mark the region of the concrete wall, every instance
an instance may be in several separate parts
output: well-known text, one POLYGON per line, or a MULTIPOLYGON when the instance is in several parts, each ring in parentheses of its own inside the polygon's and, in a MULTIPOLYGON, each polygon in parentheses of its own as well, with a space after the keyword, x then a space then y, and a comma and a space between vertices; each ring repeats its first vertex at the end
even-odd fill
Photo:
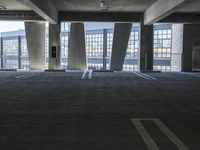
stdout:
POLYGON ((68 60, 68 69, 71 70, 83 70, 87 69, 86 56, 85 38, 85 34, 84 23, 71 23, 70 35, 69 39, 69 43, 68 60))
POLYGON ((183 46, 182 63, 182 71, 188 72, 192 71, 192 57, 195 41, 195 40, 200 38, 200 25, 190 24, 186 24, 184 25, 183 34, 183 46))
POLYGON ((29 62, 29 66, 30 70, 44 70, 45 68, 45 23, 37 22, 25 22, 25 26, 27 42, 28 54, 29 62))
POLYGON ((131 32, 132 27, 132 23, 115 23, 113 39, 112 51, 111 62, 111 70, 115 70, 120 71, 124 68, 123 67, 125 56, 127 50, 129 39, 131 32))
POLYGON ((141 23, 141 40, 139 41, 141 41, 140 45, 141 43, 140 50, 140 70, 143 71, 152 71, 153 69, 153 25, 142 25, 141 23))
POLYGON ((49 24, 49 69, 60 69, 60 59, 61 55, 60 40, 60 24, 49 24), (56 47, 56 56, 57 57, 53 58, 52 53, 52 47, 56 47))

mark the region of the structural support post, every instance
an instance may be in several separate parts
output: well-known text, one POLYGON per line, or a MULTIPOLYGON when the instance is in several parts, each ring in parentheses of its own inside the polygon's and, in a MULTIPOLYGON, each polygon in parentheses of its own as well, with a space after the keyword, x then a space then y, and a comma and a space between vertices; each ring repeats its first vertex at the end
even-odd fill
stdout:
POLYGON ((173 24, 172 27, 172 44, 171 61, 171 71, 176 72, 180 72, 181 70, 181 62, 183 43, 183 24, 173 24))
POLYGON ((71 23, 70 35, 69 40, 69 49, 68 53, 69 57, 68 62, 68 69, 71 70, 85 70, 87 68, 86 57, 85 37, 84 23, 71 23))
POLYGON ((21 50, 21 36, 18 36, 18 69, 21 69, 21 53, 22 55, 21 50))
POLYGON ((107 55, 107 29, 103 29, 103 70, 106 70, 107 68, 107 63, 106 59, 107 55))
POLYGON ((25 22, 25 26, 27 42, 28 51, 29 65, 30 70, 44 70, 45 68, 45 23, 31 22, 25 22))
POLYGON ((196 31, 199 31, 200 29, 200 25, 194 24, 185 24, 183 28, 183 45, 182 62, 182 71, 185 72, 191 72, 192 70, 193 56, 192 58, 193 50, 194 50, 196 41, 200 41, 199 38, 200 40, 200 33, 196 31))
POLYGON ((128 45, 129 39, 131 32, 132 27, 132 23, 115 23, 114 33, 112 49, 111 64, 111 70, 122 71, 125 57, 128 45))
POLYGON ((60 24, 49 24, 49 69, 53 70, 56 69, 60 69, 60 57, 61 53, 60 44, 60 24))
POLYGON ((153 25, 143 25, 142 23, 141 28, 141 34, 140 39, 141 37, 140 44, 141 42, 140 51, 140 71, 152 71, 153 69, 153 25))
POLYGON ((0 40, 1 44, 1 67, 3 70, 3 65, 4 67, 3 62, 3 38, 1 36, 1 42, 0 40))

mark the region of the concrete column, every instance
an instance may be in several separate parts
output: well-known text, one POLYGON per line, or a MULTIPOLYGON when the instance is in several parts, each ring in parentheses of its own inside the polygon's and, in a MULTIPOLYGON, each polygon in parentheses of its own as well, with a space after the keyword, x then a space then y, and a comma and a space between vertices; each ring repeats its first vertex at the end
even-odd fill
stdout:
POLYGON ((25 26, 27 42, 28 51, 29 65, 30 70, 44 70, 45 68, 45 23, 37 22, 25 22, 25 26))
POLYGON ((125 57, 128 45, 129 39, 131 32, 132 27, 132 23, 115 23, 113 39, 112 51, 111 62, 111 70, 122 71, 125 57))
POLYGON ((191 72, 192 70, 192 63, 193 57, 192 59, 193 50, 195 47, 195 41, 200 38, 200 32, 197 31, 200 31, 200 25, 190 24, 185 24, 183 30, 183 45, 182 62, 182 71, 187 72, 191 72))
POLYGON ((21 53, 22 55, 21 48, 21 36, 18 36, 18 69, 22 69, 21 66, 22 65, 21 62, 22 62, 21 59, 21 53))
POLYGON ((86 56, 85 38, 84 23, 71 23, 71 25, 69 41, 68 62, 68 69, 71 70, 83 70, 87 69, 86 56))
POLYGON ((141 37, 140 44, 141 44, 140 49, 140 70, 143 71, 152 71, 153 69, 153 32, 154 34, 153 29, 153 25, 145 25, 141 24, 141 34, 140 39, 141 37))
POLYGON ((0 68, 3 69, 4 64, 3 66, 3 38, 1 36, 0 40, 1 44, 0 43, 1 47, 0 45, 1 49, 0 55, 2 56, 0 56, 1 58, 1 64, 0 68))
POLYGON ((181 71, 181 62, 183 43, 183 24, 173 24, 172 27, 172 47, 171 62, 171 71, 181 71))
POLYGON ((200 39, 199 39, 197 44, 199 45, 196 45, 193 51, 193 60, 192 67, 193 71, 200 71, 200 39))
POLYGON ((53 70, 54 69, 60 69, 60 65, 61 61, 60 59, 61 55, 60 42, 60 24, 49 24, 49 69, 53 70), (53 51, 55 50, 54 47, 55 49, 56 47, 55 55, 53 51))
POLYGON ((106 59, 107 55, 107 29, 103 29, 103 70, 106 70, 107 68, 107 63, 106 59))

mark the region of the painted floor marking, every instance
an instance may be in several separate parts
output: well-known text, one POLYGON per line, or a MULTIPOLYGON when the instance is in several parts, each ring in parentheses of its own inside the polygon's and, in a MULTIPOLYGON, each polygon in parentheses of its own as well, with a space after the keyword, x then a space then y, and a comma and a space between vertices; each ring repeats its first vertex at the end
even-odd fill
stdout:
POLYGON ((36 72, 33 74, 28 75, 22 78, 25 78, 23 79, 28 78, 34 76, 41 73, 42 72, 36 72))
POLYGON ((33 73, 27 73, 16 77, 16 79, 18 79, 31 74, 33 73))
POLYGON ((170 130, 168 130, 170 129, 166 127, 159 119, 155 119, 154 122, 166 136, 174 143, 177 147, 178 148, 181 150, 189 150, 189 149, 176 135, 170 130))
POLYGON ((132 122, 135 126, 139 133, 143 139, 149 150, 160 150, 156 143, 154 141, 146 130, 142 124, 139 119, 131 119, 132 122))
POLYGON ((92 76, 93 70, 90 70, 89 73, 88 79, 92 79, 92 76))
POLYGON ((24 79, 38 74, 42 72, 32 72, 30 73, 26 73, 28 74, 21 75, 15 78, 18 79, 23 78, 24 79))
POLYGON ((16 77, 16 79, 23 78, 30 75, 37 73, 35 72, 31 72, 24 74, 16 77))
POLYGON ((85 70, 82 76, 82 79, 84 79, 88 71, 86 70, 85 70))
POLYGON ((149 150, 160 150, 159 148, 148 133, 142 124, 141 121, 150 121, 154 122, 154 123, 168 138, 176 145, 179 150, 190 150, 174 133, 163 123, 158 119, 145 118, 143 119, 131 118, 132 123, 134 124, 139 133, 143 139, 149 150))
POLYGON ((150 78, 142 75, 136 72, 132 71, 131 73, 132 73, 147 80, 151 79, 150 78))
POLYGON ((151 76, 140 72, 137 72, 140 74, 149 78, 153 80, 157 80, 157 78, 151 76))

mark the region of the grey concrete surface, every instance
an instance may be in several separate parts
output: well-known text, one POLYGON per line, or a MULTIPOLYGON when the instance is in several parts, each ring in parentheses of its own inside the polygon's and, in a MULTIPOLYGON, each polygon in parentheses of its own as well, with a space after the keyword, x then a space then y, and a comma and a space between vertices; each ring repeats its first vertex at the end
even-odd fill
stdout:
POLYGON ((192 65, 193 57, 192 59, 193 49, 195 48, 195 44, 194 46, 196 40, 199 39, 200 39, 200 33, 196 31, 199 31, 200 29, 200 25, 196 24, 185 24, 183 28, 183 45, 182 62, 182 71, 191 72, 192 70, 192 65))
POLYGON ((57 24, 58 22, 58 11, 57 9, 50 0, 27 0, 29 1, 25 0, 17 0, 17 1, 22 3, 25 7, 26 6, 35 12, 43 18, 48 22, 52 24, 57 24))
POLYGON ((125 58, 126 52, 128 45, 129 39, 131 32, 132 27, 132 23, 115 23, 113 39, 112 48, 111 65, 111 70, 122 71, 125 58))
POLYGON ((180 61, 182 56, 181 55, 181 54, 183 50, 183 24, 173 24, 172 27, 172 41, 171 45, 172 47, 171 62, 171 70, 174 71, 181 71, 181 64, 182 62, 180 61))
POLYGON ((188 0, 167 0, 169 1, 162 0, 158 0, 153 4, 149 7, 149 8, 144 11, 144 23, 145 25, 149 25, 154 23, 166 17, 175 12, 180 8, 186 5, 190 2, 192 1, 188 0))
POLYGON ((27 41, 28 56, 29 60, 29 66, 30 70, 44 70, 45 68, 45 23, 39 22, 25 22, 25 29, 27 41))
MULTIPOLYGON (((66 149, 75 150, 134 150, 147 150, 147 147, 142 139, 135 126, 131 123, 130 118, 158 118, 179 138, 192 150, 199 150, 200 144, 200 104, 199 100, 200 94, 200 73, 145 73, 157 79, 152 79, 148 80, 129 72, 93 72, 92 79, 81 79, 83 72, 42 72, 26 78, 15 78, 31 72, 0 72, 0 150, 62 150, 66 149)), ((142 123, 157 145, 163 150, 177 150, 176 146, 150 121, 142 121, 142 123)))
POLYGON ((86 54, 85 37, 85 32, 84 23, 71 23, 70 30, 69 45, 68 56, 69 54, 68 63, 68 69, 71 70, 85 70, 87 67, 86 58, 86 54))
POLYGON ((61 64, 60 57, 61 53, 60 40, 60 34, 61 30, 60 32, 61 28, 60 30, 60 24, 49 24, 49 69, 60 69, 60 62, 61 64), (56 47, 56 56, 54 59, 52 56, 52 47, 56 47))
POLYGON ((25 17, 18 17, 23 16, 19 11, 31 11, 36 13, 44 19, 49 22, 54 24, 60 21, 96 21, 133 22, 137 21, 147 24, 154 23, 161 20, 167 23, 199 23, 199 19, 198 15, 199 11, 199 0, 144 0, 109 0, 105 0, 105 5, 104 7, 108 8, 108 12, 102 11, 101 5, 101 1, 97 0, 85 0, 87 1, 79 0, 60 0, 62 1, 54 0, 8 0, 1 0, 1 4, 3 9, 0 14, 0 20, 12 20, 9 18, 13 18, 13 20, 36 20, 41 21, 41 17, 31 17, 32 15, 25 17), (118 12, 119 16, 116 16, 118 12), (10 10, 11 14, 9 16, 10 10), (167 19, 164 18, 167 17, 167 19))
MULTIPOLYGON (((80 0, 76 0, 76 2, 73 0, 65 0, 59 1, 55 0, 51 0, 55 5, 58 9, 60 11, 66 12, 64 11, 73 12, 101 12, 100 3, 102 1, 96 0, 90 0, 84 1, 80 0)), ((109 8, 109 12, 142 12, 155 2, 157 0, 136 0, 132 1, 128 0, 116 0, 112 1, 105 1, 107 6, 111 6, 109 8)))

